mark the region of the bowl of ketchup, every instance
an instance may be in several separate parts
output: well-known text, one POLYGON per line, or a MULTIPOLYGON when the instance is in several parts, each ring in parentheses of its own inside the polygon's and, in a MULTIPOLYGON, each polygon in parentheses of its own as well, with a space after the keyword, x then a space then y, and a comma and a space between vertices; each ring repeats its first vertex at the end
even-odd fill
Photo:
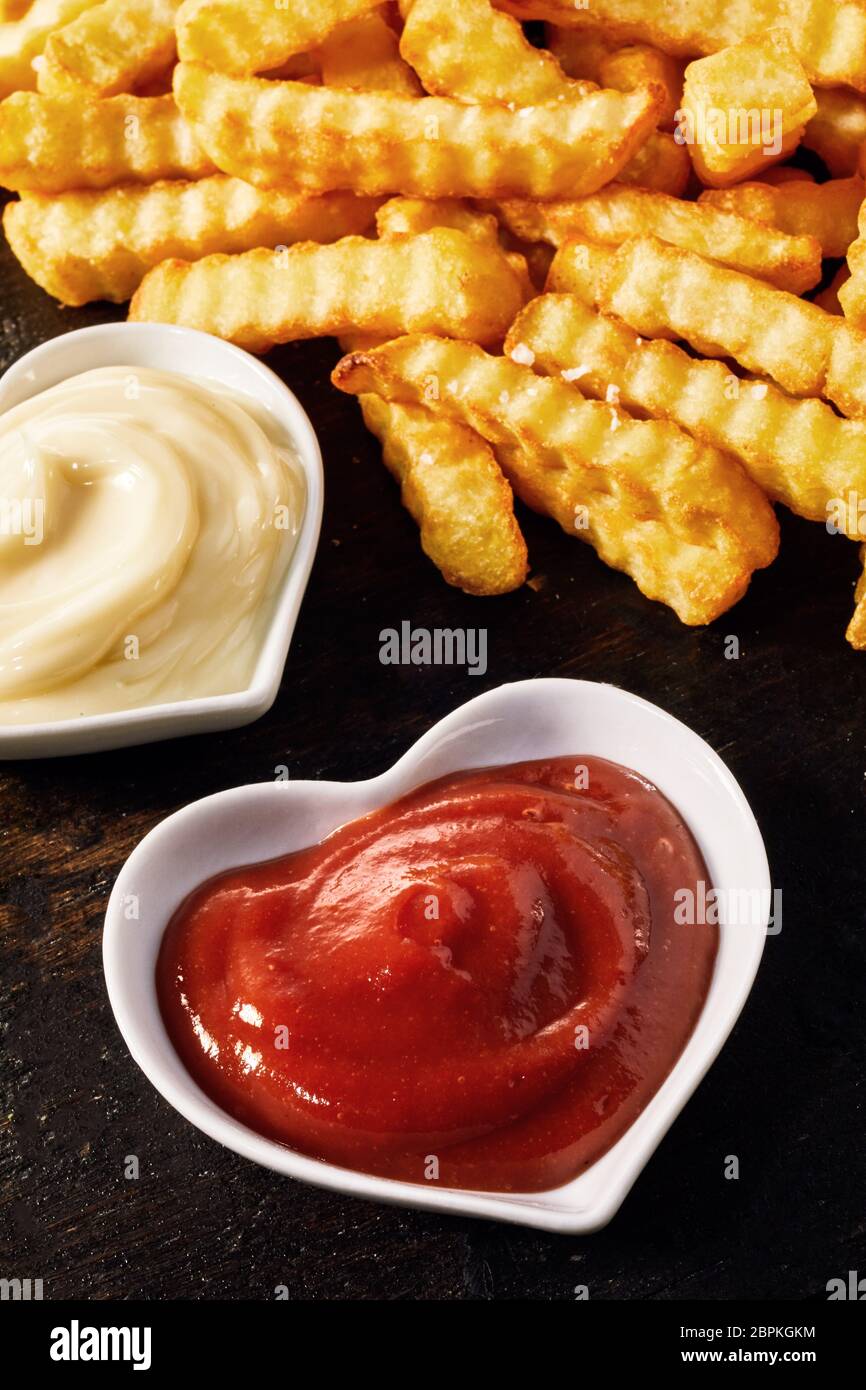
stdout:
POLYGON ((137 1064, 174 1108, 218 1142, 279 1173, 367 1198, 499 1219, 565 1232, 589 1232, 608 1221, 718 1053, 742 1009, 758 968, 770 919, 771 887, 763 841, 746 799, 723 762, 695 733, 657 707, 615 687, 578 680, 538 679, 502 686, 466 703, 429 730, 388 772, 362 783, 282 781, 236 788, 195 802, 161 822, 135 849, 118 876, 107 910, 102 952, 109 996, 121 1032, 137 1064))

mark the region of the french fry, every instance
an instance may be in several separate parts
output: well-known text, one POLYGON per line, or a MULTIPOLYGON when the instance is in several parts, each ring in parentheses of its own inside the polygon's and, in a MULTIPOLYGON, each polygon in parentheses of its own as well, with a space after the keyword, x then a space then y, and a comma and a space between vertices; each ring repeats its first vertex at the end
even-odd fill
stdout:
POLYGON ((67 193, 54 198, 32 193, 6 206, 2 223, 11 248, 32 279, 65 304, 81 305, 95 299, 128 300, 149 269, 172 256, 193 260, 215 253, 239 253, 256 247, 286 245, 298 241, 332 242, 371 226, 376 203, 344 192, 313 196, 274 191, 266 193, 232 177, 217 175, 192 182, 168 181, 147 186, 125 185, 103 191, 67 193))
POLYGON ((793 165, 774 165, 762 172, 760 182, 766 185, 781 186, 793 182, 804 182, 813 184, 817 182, 813 174, 806 170, 793 165))
MULTIPOLYGON (((492 9, 489 0, 469 0, 457 7, 446 0, 416 0, 401 39, 401 52, 420 74, 428 92, 475 103, 500 102, 524 108, 539 102, 570 100, 593 89, 593 83, 570 81, 551 57, 528 43, 516 22, 492 9)), ((687 150, 670 137, 652 132, 618 174, 620 180, 677 194, 685 191, 691 168, 687 150)), ((667 97, 667 88, 652 76, 642 85, 634 70, 626 81, 626 73, 613 74, 622 78, 602 85, 628 92, 652 84, 659 95, 658 121, 667 97)))
POLYGON ((59 193, 72 189, 103 188, 119 182, 147 182, 175 178, 196 179, 215 172, 215 167, 201 149, 171 96, 146 98, 125 95, 90 100, 72 96, 52 97, 21 91, 0 103, 0 185, 15 191, 59 193))
POLYGON ((418 77, 400 55, 398 39, 381 14, 374 12, 340 25, 326 38, 318 52, 322 81, 327 86, 366 90, 389 90, 411 96, 421 95, 423 90, 418 77))
POLYGON ((696 54, 712 54, 775 25, 786 28, 810 81, 816 86, 849 86, 866 91, 866 10, 859 0, 781 0, 749 0, 743 4, 732 4, 730 0, 669 0, 663 5, 656 0, 592 0, 591 6, 575 5, 574 0, 494 0, 497 6, 521 20, 544 20, 563 28, 603 30, 605 38, 615 43, 644 42, 677 56, 692 57, 696 54))
POLYGON ((566 202, 537 203, 521 199, 497 203, 498 214, 516 235, 528 241, 545 240, 556 246, 575 235, 603 245, 618 246, 631 237, 652 234, 672 245, 683 247, 798 294, 814 286, 821 279, 821 249, 814 237, 790 235, 753 222, 731 210, 682 201, 664 194, 612 184, 585 198, 566 202))
POLYGON ((679 130, 688 145, 697 174, 704 183, 719 187, 735 183, 787 156, 800 143, 806 124, 818 108, 803 66, 799 61, 786 30, 774 29, 687 65, 679 130))
POLYGON ((821 158, 834 178, 846 178, 858 172, 858 160, 866 138, 866 98, 854 92, 843 88, 816 89, 817 112, 806 126, 802 143, 821 158))
POLYGON ((535 292, 535 285, 530 276, 525 249, 512 250, 504 244, 497 219, 494 215, 471 208, 457 199, 427 200, 397 196, 383 204, 376 214, 377 234, 383 238, 399 235, 418 235, 440 227, 449 227, 461 231, 475 240, 491 244, 505 255, 521 285, 524 298, 528 300, 535 292))
POLYGON ((653 81, 663 87, 665 96, 659 119, 660 129, 673 130, 677 111, 681 108, 684 78, 684 61, 647 44, 613 46, 605 41, 601 31, 581 29, 562 29, 547 25, 547 45, 569 77, 593 81, 603 86, 626 91, 653 81))
POLYGON ((859 327, 866 327, 866 209, 866 204, 861 204, 857 223, 858 235, 852 240, 847 252, 847 267, 850 273, 848 280, 839 288, 838 297, 843 313, 849 322, 859 327))
POLYGON ((855 176, 848 179, 830 180, 822 184, 797 180, 778 187, 759 182, 746 183, 722 190, 706 190, 699 196, 698 205, 707 205, 774 227, 792 236, 817 239, 824 257, 833 258, 843 257, 857 235, 857 219, 860 206, 866 194, 866 186, 861 178, 855 176))
POLYGON ((320 192, 345 187, 369 195, 398 192, 425 197, 526 195, 551 198, 594 191, 623 167, 654 126, 659 98, 656 88, 625 94, 599 90, 579 99, 513 111, 502 105, 475 106, 444 98, 411 98, 392 93, 364 93, 221 75, 197 64, 179 63, 173 87, 178 105, 220 169, 265 186, 291 186, 320 192))
POLYGON ((604 297, 605 283, 614 263, 615 255, 614 249, 608 248, 573 237, 564 242, 557 249, 549 271, 545 289, 545 293, 557 293, 574 295, 589 307, 600 309, 604 297))
POLYGON ((424 406, 473 428, 492 445, 515 491, 531 506, 552 515, 568 533, 590 541, 605 562, 631 575, 644 594, 671 606, 684 623, 708 623, 741 597, 755 568, 770 563, 778 546, 777 522, 765 498, 735 462, 664 422, 633 420, 613 405, 587 401, 563 381, 537 377, 530 369, 504 357, 491 357, 475 344, 450 342, 429 336, 409 336, 370 351, 351 353, 340 362, 331 377, 337 387, 353 394, 375 393, 398 403, 424 406))
POLYGON ((670 342, 642 339, 627 325, 596 313, 575 296, 551 294, 535 298, 516 319, 506 341, 505 352, 532 358, 535 371, 571 379, 584 395, 603 398, 612 390, 625 409, 675 423, 697 438, 736 457, 765 494, 804 517, 826 524, 831 517, 837 526, 855 539, 862 539, 858 509, 849 505, 851 495, 866 497, 866 423, 842 419, 823 401, 790 397, 767 381, 736 377, 723 362, 694 358, 670 342))
POLYGON ((26 12, 30 6, 31 0, 0 0, 0 22, 5 22, 20 19, 26 12))
POLYGON ((413 0, 400 41, 400 54, 416 70, 427 92, 434 96, 453 97, 475 103, 506 102, 522 107, 584 95, 595 89, 595 84, 569 80, 551 54, 532 46, 525 38, 519 24, 508 15, 495 11, 488 0, 461 0, 458 6, 451 0, 413 0))
MULTIPOLYGON (((401 484, 402 500, 420 527, 423 548, 449 583, 477 595, 509 592, 524 582, 527 570, 526 545, 514 516, 512 492, 488 445, 473 431, 451 419, 435 416, 423 407, 393 404, 371 394, 358 397, 365 423, 382 444, 383 460, 401 484)), ((381 206, 375 218, 380 238, 420 234, 440 225, 458 229, 479 242, 499 247, 499 227, 495 216, 473 210, 457 200, 428 201, 397 196, 381 206)), ((340 338, 342 352, 378 347, 382 340, 354 333, 340 338)), ((521 275, 526 282, 526 264, 522 260, 521 275)), ((527 282, 526 298, 534 292, 527 282)))
POLYGON ((823 395, 851 417, 866 417, 866 334, 809 302, 679 248, 668 247, 654 237, 630 240, 614 251, 573 240, 558 249, 548 280, 549 291, 575 294, 585 302, 618 318, 644 336, 687 340, 701 355, 733 358, 749 370, 771 378, 792 395, 823 395))
POLYGON ((131 302, 130 320, 178 323, 206 331, 254 351, 264 351, 275 344, 306 338, 358 332, 386 338, 410 331, 430 331, 493 343, 501 339, 524 300, 523 286, 503 253, 452 229, 438 228, 424 235, 375 241, 349 236, 328 247, 305 242, 278 253, 263 248, 235 256, 209 256, 192 263, 167 259, 147 274, 131 302))
POLYGON ((226 72, 243 75, 275 69, 295 55, 317 47, 338 25, 353 20, 378 8, 382 0, 293 0, 279 5, 273 0, 186 0, 177 14, 177 40, 180 57, 184 60, 204 63, 226 72))
POLYGON ((397 196, 381 204, 375 214, 377 234, 381 237, 400 235, 415 235, 443 226, 461 231, 475 240, 498 244, 499 236, 499 224, 494 213, 480 211, 457 199, 432 200, 397 196))
POLYGON ((855 591, 855 611, 847 630, 846 637, 851 646, 858 650, 866 650, 866 545, 861 547, 860 557, 865 569, 859 578, 855 591))
POLYGON ((653 132, 624 168, 617 175, 617 182, 646 188, 679 197, 685 193, 692 173, 692 166, 686 145, 677 143, 673 135, 663 132, 653 132))
MULTIPOLYGON (((650 237, 633 240, 606 254, 600 279, 593 285, 594 305, 617 317, 646 337, 684 338, 703 356, 732 356, 749 370, 771 377, 793 395, 822 394, 830 348, 830 319, 819 308, 786 292, 650 237)), ((576 240, 562 244, 551 268, 548 290, 584 295, 586 251, 584 244, 576 240)), ((590 253, 593 264, 600 263, 597 249, 590 253)))
POLYGON ((57 29, 73 21, 86 10, 96 4, 99 0, 35 0, 21 19, 12 19, 0 27, 0 100, 18 90, 33 90, 36 86, 36 69, 33 62, 38 62, 50 35, 57 29))
POLYGON ((180 0, 106 0, 84 11, 76 20, 51 34, 47 41, 37 73, 37 90, 49 95, 70 92, 94 96, 109 96, 130 91, 151 81, 171 64, 176 54, 174 19, 180 0))
MULTIPOLYGON (((604 29, 587 24, 578 28, 567 28, 548 22, 544 27, 545 46, 557 59, 564 72, 573 78, 590 80, 604 86, 601 76, 603 63, 616 48, 616 41, 607 35, 604 29)), ((508 12, 508 5, 501 5, 502 9, 508 12)))
POLYGON ((448 583, 477 596, 510 592, 524 584, 527 572, 527 548, 514 514, 512 493, 489 445, 470 429, 452 419, 438 416, 419 405, 396 405, 370 393, 359 398, 366 425, 382 444, 383 460, 401 486, 402 501, 420 528, 422 548, 442 573, 448 583))
POLYGON ((822 291, 813 297, 813 302, 830 314, 842 315, 844 311, 838 297, 839 291, 850 277, 850 272, 845 264, 839 267, 828 286, 822 291))

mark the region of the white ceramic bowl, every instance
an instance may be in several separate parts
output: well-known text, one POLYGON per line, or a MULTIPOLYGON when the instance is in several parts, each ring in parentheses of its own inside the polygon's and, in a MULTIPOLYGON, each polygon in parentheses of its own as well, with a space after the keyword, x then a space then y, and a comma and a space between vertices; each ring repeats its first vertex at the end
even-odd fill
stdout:
POLYGON ((268 710, 276 697, 288 650, 314 558, 320 530, 323 499, 323 470, 318 442, 309 419, 295 396, 269 368, 246 352, 207 334, 177 326, 121 322, 85 328, 54 338, 21 357, 0 379, 0 413, 76 374, 98 368, 126 364, 189 375, 245 395, 273 420, 277 435, 288 435, 296 450, 305 481, 305 511, 296 544, 274 604, 273 615, 248 689, 230 694, 172 702, 116 712, 28 725, 0 725, 0 759, 27 758, 81 753, 134 745, 187 734, 238 727, 256 720, 268 710))
POLYGON ((164 820, 132 851, 113 888, 106 915, 102 952, 108 992, 118 1025, 134 1058, 156 1088, 184 1117, 221 1144, 279 1173, 361 1197, 514 1222, 559 1232, 591 1232, 611 1219, 643 1167, 722 1047, 746 1000, 762 954, 767 921, 721 928, 718 957, 705 1006, 687 1046, 666 1081, 624 1136, 585 1173, 557 1189, 523 1195, 454 1190, 377 1178, 314 1160, 257 1134, 225 1113, 196 1085, 172 1046, 161 1019, 155 985, 155 963, 166 922, 186 896, 206 878, 236 866, 275 857, 319 840, 343 823, 397 799, 420 784, 462 769, 569 754, 602 756, 636 770, 656 784, 681 811, 700 845, 714 887, 761 892, 769 904, 770 878, 761 834, 742 791, 719 757, 690 729, 658 708, 613 686, 565 679, 538 679, 503 686, 467 702, 426 733, 391 769, 375 779, 356 783, 298 781, 244 786, 199 800, 164 820))

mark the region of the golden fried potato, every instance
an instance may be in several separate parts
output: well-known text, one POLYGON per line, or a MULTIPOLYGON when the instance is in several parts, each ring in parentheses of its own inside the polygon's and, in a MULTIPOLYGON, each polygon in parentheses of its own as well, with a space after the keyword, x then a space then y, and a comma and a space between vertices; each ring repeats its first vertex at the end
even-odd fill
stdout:
POLYGON ((654 132, 616 176, 617 181, 680 197, 685 193, 692 173, 692 166, 686 145, 677 143, 673 135, 662 132, 654 132))
MULTIPOLYGON (((381 441, 385 463, 402 484, 402 500, 421 529, 422 546, 448 582, 474 594, 505 593, 519 586, 526 579, 527 559, 525 543, 514 516, 512 492, 487 444, 473 431, 451 419, 434 415, 423 407, 393 404, 373 395, 361 395, 359 401, 366 424, 381 441)), ((398 196, 381 205, 376 217, 378 235, 383 238, 424 233, 439 225, 458 229, 479 242, 499 248, 500 231, 497 219, 458 200, 431 201, 398 196)), ((379 347, 381 340, 354 333, 340 337, 343 352, 379 347)), ((529 299, 534 292, 524 256, 508 256, 529 299)))
POLYGON ((838 297, 840 290, 850 277, 850 272, 846 264, 839 267, 828 286, 822 291, 813 297, 813 302, 830 314, 842 315, 844 311, 838 297))
POLYGON ((807 519, 826 523, 831 516, 837 526, 855 539, 862 538, 857 507, 849 508, 849 496, 866 497, 866 423, 842 419, 823 401, 790 397, 766 380, 737 377, 720 361, 695 358, 668 341, 642 339, 627 325, 595 312, 575 296, 552 294, 536 298, 519 314, 506 339, 506 353, 532 358, 534 370, 573 381, 584 395, 604 398, 612 386, 625 409, 674 422, 697 438, 736 457, 766 494, 807 519))
POLYGON ((863 179, 856 176, 818 184, 807 180, 788 181, 781 187, 759 182, 743 183, 731 188, 706 190, 700 196, 698 205, 708 205, 775 227, 792 236, 814 238, 819 242, 823 256, 830 258, 843 257, 857 235, 857 216, 866 191, 863 179))
POLYGON ((789 235, 722 209, 680 200, 661 193, 612 184, 581 200, 541 203, 524 200, 503 201, 496 204, 499 215, 514 233, 528 241, 545 240, 556 246, 575 235, 603 245, 618 246, 631 237, 651 234, 672 245, 680 246, 799 294, 817 284, 821 277, 821 247, 813 237, 789 235))
POLYGON ((388 90, 411 96, 422 95, 423 89, 417 76, 401 57, 397 37, 380 13, 374 12, 340 25, 326 38, 319 51, 319 62, 322 81, 326 86, 365 90, 388 90))
POLYGON ((286 186, 322 192, 345 187, 370 195, 399 192, 426 197, 522 195, 548 197, 591 192, 617 174, 654 126, 659 98, 656 88, 625 94, 600 90, 577 100, 511 111, 503 105, 475 106, 444 98, 411 98, 392 93, 362 93, 283 82, 228 77, 196 64, 179 63, 173 88, 178 105, 220 169, 264 186, 286 186))
POLYGON ((779 186, 794 182, 804 182, 813 184, 817 182, 813 174, 806 170, 793 165, 784 164, 782 165, 774 165, 761 173, 761 183, 765 185, 779 186))
POLYGON ((377 201, 341 192, 317 196, 275 191, 265 192, 229 176, 217 175, 192 182, 166 181, 148 185, 123 185, 103 191, 71 192, 55 197, 29 193, 6 207, 2 223, 12 250, 32 279, 65 304, 80 305, 99 298, 119 302, 129 299, 149 269, 168 258, 177 257, 190 261, 215 253, 234 253, 310 240, 326 243, 366 230, 372 223, 377 201))
POLYGON ((575 294, 585 302, 621 319, 643 336, 684 339, 705 356, 732 357, 748 370, 771 378, 792 395, 824 395, 844 413, 859 418, 866 416, 866 334, 817 306, 749 276, 724 268, 691 252, 667 246, 655 238, 637 238, 612 251, 575 240, 563 244, 556 254, 548 280, 548 290, 575 294))
POLYGON ((376 215, 377 234, 383 238, 398 235, 417 235, 439 227, 448 227, 461 231, 475 240, 488 243, 503 251, 522 287, 523 297, 528 300, 536 290, 531 278, 525 248, 507 246, 500 234, 499 224, 494 214, 478 210, 457 199, 428 200, 398 196, 383 203, 376 215))
POLYGON ((441 226, 454 228, 477 240, 498 243, 499 225, 494 213, 481 211, 458 199, 429 200, 398 195, 381 204, 375 215, 377 232, 380 237, 400 235, 416 235, 441 226))
POLYGON ((306 242, 276 253, 262 248, 235 256, 209 256, 192 263, 168 259, 148 273, 129 307, 131 320, 171 322, 207 331, 254 351, 264 351, 275 344, 305 338, 359 332, 388 338, 408 331, 431 331, 494 343, 502 338, 525 298, 522 284, 503 252, 452 229, 438 228, 423 235, 378 241, 349 236, 328 247, 306 242))
POLYGON ((531 506, 552 515, 568 533, 588 540, 607 563, 630 574, 646 596, 669 604, 685 624, 708 623, 741 597, 755 568, 771 563, 778 545, 777 523, 769 503, 737 464, 719 451, 699 444, 671 424, 632 419, 614 405, 584 400, 573 387, 555 379, 537 377, 529 368, 507 358, 488 356, 478 345, 411 335, 368 352, 349 353, 333 372, 334 385, 353 394, 375 393, 400 404, 419 404, 473 428, 491 443, 515 491, 531 506))
POLYGON ((817 112, 806 126, 802 144, 821 158, 834 178, 845 178, 857 173, 860 153, 866 139, 866 99, 854 92, 844 88, 815 89, 817 112))
POLYGON ((86 10, 96 4, 98 0, 35 0, 21 19, 14 19, 0 27, 0 100, 18 90, 33 90, 36 85, 36 67, 49 37, 55 30, 73 21, 86 10))
POLYGON ((866 650, 866 545, 861 547, 860 557, 865 569, 859 578, 855 591, 855 611, 847 630, 846 635, 848 642, 857 650, 866 650))
MULTIPOLYGON (((524 109, 538 102, 571 100, 581 93, 591 91, 595 83, 570 81, 549 54, 530 45, 514 20, 491 9, 490 0, 469 0, 457 7, 447 0, 419 0, 413 7, 401 40, 401 51, 419 72, 429 92, 474 103, 504 102, 524 109)), ((620 180, 678 195, 685 191, 692 167, 685 147, 653 131, 617 175, 620 180)), ((662 79, 648 72, 646 81, 641 83, 635 70, 628 76, 622 71, 602 86, 627 92, 651 85, 661 98, 656 120, 660 119, 669 94, 662 79)))
POLYGON ((236 74, 251 74, 275 69, 297 54, 316 48, 338 26, 379 8, 381 0, 284 0, 185 0, 177 15, 177 40, 180 57, 185 60, 205 63, 223 71, 236 74))
POLYGON ((616 45, 606 40, 602 30, 588 29, 562 29, 550 24, 546 26, 546 44, 569 77, 594 81, 601 86, 626 91, 653 81, 664 88, 665 97, 658 122, 661 128, 673 131, 676 114, 682 103, 685 64, 682 59, 645 44, 616 45))
POLYGON ((474 595, 492 595, 510 592, 525 583, 528 563, 526 545, 514 514, 512 492, 488 444, 474 431, 452 419, 436 415, 421 405, 395 405, 372 393, 359 397, 365 423, 382 444, 384 462, 401 486, 402 501, 420 528, 422 548, 450 584, 474 595))
POLYGON ((665 95, 659 117, 659 128, 673 130, 676 123, 676 114, 682 105, 685 65, 680 59, 647 45, 631 45, 615 49, 601 61, 601 85, 625 91, 650 83, 661 85, 665 95))
POLYGON ((20 19, 25 13, 30 6, 31 0, 0 0, 0 22, 5 22, 20 19))
POLYGON ((73 22, 52 33, 47 41, 37 75, 37 90, 49 95, 69 92, 92 96, 108 96, 131 91, 153 80, 171 64, 176 54, 174 19, 180 0, 105 0, 86 11, 73 22))
POLYGON ((644 42, 677 56, 712 54, 776 25, 787 29, 810 81, 818 86, 846 85, 866 91, 866 8, 857 0, 750 0, 736 5, 729 0, 621 0, 591 0, 591 4, 577 6, 573 0, 495 0, 498 7, 522 20, 545 20, 563 28, 598 30, 612 43, 644 42))
POLYGON ((90 100, 68 95, 51 97, 22 91, 0 103, 0 185, 15 191, 59 193, 72 189, 105 188, 118 182, 152 182, 159 179, 196 179, 217 172, 175 105, 173 96, 147 98, 124 95, 90 100))
POLYGON ((459 5, 450 0, 414 0, 400 40, 400 54, 417 71, 427 92, 434 96, 453 97, 473 103, 501 102, 522 107, 586 95, 596 84, 569 80, 552 54, 531 46, 518 23, 508 15, 495 11, 488 0, 460 0, 459 5))
POLYGON ((691 63, 686 67, 680 133, 687 143, 697 174, 703 182, 720 188, 735 183, 787 156, 800 143, 806 124, 818 109, 809 81, 785 29, 773 29, 691 63))
POLYGON ((858 209, 857 236, 853 238, 847 250, 847 266, 850 276, 841 286, 838 292, 838 297, 843 313, 850 323, 858 327, 866 327, 866 202, 858 209))
POLYGON ((557 249, 549 271, 545 287, 546 293, 561 293, 575 295, 589 307, 600 308, 604 297, 605 283, 615 259, 615 249, 595 244, 573 236, 565 241, 557 249))

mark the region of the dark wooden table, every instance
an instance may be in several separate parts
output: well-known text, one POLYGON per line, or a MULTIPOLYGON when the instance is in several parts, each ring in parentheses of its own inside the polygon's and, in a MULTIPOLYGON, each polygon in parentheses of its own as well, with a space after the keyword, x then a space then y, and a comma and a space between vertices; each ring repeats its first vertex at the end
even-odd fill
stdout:
MULTIPOLYGON (((269 715, 248 729, 89 757, 0 766, 3 1092, 0 1113, 0 1275, 43 1278, 45 1298, 269 1299, 278 1284, 305 1299, 571 1299, 578 1283, 601 1299, 824 1299, 826 1280, 866 1266, 863 1096, 866 976, 863 882, 866 809, 866 655, 855 655, 843 641, 858 566, 855 547, 815 526, 784 516, 782 555, 737 608, 708 630, 690 631, 549 521, 522 514, 537 585, 498 600, 473 600, 447 587, 422 554, 414 528, 351 401, 328 386, 337 347, 327 341, 280 350, 269 359, 297 393, 320 431, 328 491, 320 549, 278 700, 269 715), (297 777, 354 779, 379 773, 438 718, 472 695, 509 679, 544 675, 578 676, 614 682, 662 705, 695 728, 723 756, 745 789, 764 830, 775 884, 783 890, 784 930, 768 942, 756 987, 730 1042, 609 1227, 590 1238, 574 1238, 366 1204, 273 1176, 202 1137, 157 1095, 129 1057, 114 1024, 103 984, 99 940, 107 896, 119 866, 141 836, 173 809, 218 789, 271 778, 282 763, 297 777), (490 668, 481 680, 451 668, 390 667, 379 664, 379 632, 406 619, 423 626, 487 626, 490 668), (740 1157, 740 1180, 724 1180, 725 1158, 740 1157), (740 638, 740 660, 725 660, 725 636, 740 638), (139 1157, 140 1180, 124 1179, 125 1158, 139 1157)), ((28 281, 3 249, 0 366, 59 332, 117 316, 107 305, 85 312, 61 311, 28 281)))

